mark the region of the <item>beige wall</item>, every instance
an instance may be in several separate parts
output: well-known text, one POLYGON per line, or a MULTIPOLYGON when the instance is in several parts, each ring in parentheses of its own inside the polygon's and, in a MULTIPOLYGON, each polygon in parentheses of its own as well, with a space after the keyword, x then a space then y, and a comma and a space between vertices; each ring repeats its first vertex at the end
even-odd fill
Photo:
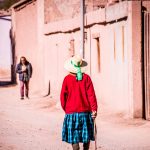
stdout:
MULTIPOLYGON (((129 117, 141 117, 142 113, 142 90, 141 63, 141 42, 140 44, 141 36, 141 22, 139 21, 140 15, 140 3, 136 2, 123 2, 86 14, 86 26, 87 38, 85 41, 85 58, 89 64, 87 70, 87 72, 92 78, 99 104, 100 104, 99 109, 105 109, 102 107, 107 107, 119 113, 121 112, 129 117), (99 36, 100 60, 100 72, 98 69, 98 52, 96 40, 99 36)), ((17 56, 22 55, 26 55, 33 64, 34 70, 34 74, 31 86, 37 88, 39 91, 39 86, 44 89, 48 89, 48 83, 50 80, 50 89, 51 95, 59 101, 59 95, 63 78, 67 73, 64 69, 63 65, 65 60, 69 57, 70 41, 74 39, 75 54, 78 54, 80 49, 80 33, 79 28, 80 22, 80 18, 76 18, 44 24, 44 1, 37 0, 37 1, 14 13, 16 20, 16 46, 17 56), (37 87, 37 80, 39 85, 37 87)))
MULTIPOLYGON (((44 0, 44 12, 45 23, 48 23, 53 21, 64 20, 68 19, 73 18, 80 15, 80 0, 74 0, 76 1, 68 0, 44 0)), ((85 9, 86 13, 97 9, 106 5, 107 1, 108 0, 86 0, 85 3, 85 9)))
POLYGON ((142 42, 141 33, 141 19, 141 2, 135 1, 137 2, 132 3, 132 55, 132 71, 133 79, 132 83, 133 89, 133 98, 132 96, 133 102, 133 116, 138 117, 142 117, 142 83, 142 72, 141 74, 142 66, 142 59, 141 57, 142 53, 141 40, 142 42))
POLYGON ((35 84, 38 80, 39 82, 38 71, 38 57, 37 59, 38 54, 37 43, 38 45, 37 32, 37 2, 35 2, 25 6, 23 9, 20 9, 14 10, 14 16, 13 14, 15 21, 14 32, 16 44, 15 46, 17 63, 18 63, 21 56, 25 56, 32 65, 33 67, 33 76, 31 82, 31 88, 29 88, 34 90, 38 88, 37 84, 35 84))
MULTIPOLYGON (((131 31, 128 29, 132 27, 128 20, 122 20, 124 21, 116 22, 111 24, 103 25, 94 25, 89 28, 84 29, 87 33, 87 38, 85 41, 85 58, 88 62, 89 66, 87 72, 92 78, 95 88, 97 97, 100 104, 103 104, 117 112, 122 112, 129 116, 130 115, 129 100, 133 101, 133 99, 129 99, 130 95, 129 90, 129 70, 128 65, 130 57, 128 55, 128 51, 132 51, 132 49, 128 49, 128 40, 131 36, 127 33, 131 31), (94 36, 96 35, 100 35, 99 39, 100 43, 99 42, 100 50, 100 71, 98 71, 98 58, 96 38, 95 40, 94 36)), ((66 73, 63 67, 64 61, 69 55, 69 45, 70 39, 74 38, 75 48, 75 54, 79 53, 80 47, 80 31, 68 33, 51 34, 45 36, 45 49, 47 60, 45 58, 45 63, 50 68, 44 73, 49 75, 49 79, 45 79, 51 81, 51 87, 54 93, 59 93, 60 91, 61 85, 63 78, 66 73), (56 65, 50 65, 51 63, 56 65), (51 61, 48 62, 49 58, 51 61)), ((101 16, 104 16, 105 11, 100 11, 88 14, 87 18, 87 22, 92 23, 93 19, 102 21, 103 23, 103 19, 108 19, 108 21, 111 21, 109 15, 111 15, 111 12, 115 10, 118 5, 107 8, 107 18, 101 18, 101 16), (92 20, 88 17, 92 15, 92 20), (100 19, 98 17, 99 15, 100 19)), ((121 18, 125 17, 128 12, 125 12, 126 9, 126 4, 124 3, 125 6, 120 6, 125 9, 121 13, 121 18)), ((65 27, 65 31, 67 31, 67 27, 70 29, 72 28, 68 25, 69 26, 65 27)), ((66 22, 59 22, 63 26, 66 22)), ((55 30, 58 28, 55 25, 55 30)), ((76 20, 74 24, 77 24, 76 20)), ((116 19, 115 16, 114 14, 114 19, 116 19)), ((117 17, 119 17, 117 13, 117 17)), ((47 29, 47 33, 49 33, 47 29)))

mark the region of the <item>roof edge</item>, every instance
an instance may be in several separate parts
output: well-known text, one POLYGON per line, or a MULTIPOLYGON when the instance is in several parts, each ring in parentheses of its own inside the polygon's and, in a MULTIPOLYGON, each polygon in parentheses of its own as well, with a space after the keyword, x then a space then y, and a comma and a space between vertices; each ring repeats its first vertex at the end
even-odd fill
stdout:
POLYGON ((11 6, 11 10, 13 8, 16 8, 28 2, 34 1, 36 0, 22 0, 18 2, 11 6))

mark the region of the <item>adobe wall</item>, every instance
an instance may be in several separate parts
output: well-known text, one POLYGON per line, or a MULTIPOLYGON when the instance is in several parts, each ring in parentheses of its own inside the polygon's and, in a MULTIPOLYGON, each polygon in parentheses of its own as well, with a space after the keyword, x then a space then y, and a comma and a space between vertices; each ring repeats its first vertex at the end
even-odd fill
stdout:
POLYGON ((38 49, 37 26, 37 3, 35 0, 35 2, 27 4, 23 9, 17 8, 13 10, 13 23, 12 23, 15 41, 15 49, 16 57, 16 61, 18 64, 21 56, 25 56, 30 63, 31 61, 33 68, 33 74, 32 79, 30 85, 31 85, 30 89, 34 91, 34 90, 38 90, 38 89, 40 86, 39 73, 38 75, 39 70, 39 66, 40 62, 38 60, 38 49))
MULTIPOLYGON (((129 117, 142 117, 142 89, 141 56, 141 20, 139 19, 141 16, 141 6, 139 2, 130 2, 124 1, 95 11, 89 12, 85 15, 85 30, 86 34, 85 45, 85 59, 87 60, 88 64, 87 72, 92 78, 99 104, 100 104, 100 109, 108 108, 118 113, 122 113, 129 117)), ((44 0, 35 2, 20 10, 14 13, 14 18, 16 18, 16 23, 14 24, 16 40, 16 56, 25 55, 32 62, 34 69, 34 74, 31 84, 32 89, 38 89, 42 87, 42 89, 47 90, 50 81, 50 92, 51 96, 59 101, 59 96, 63 79, 67 73, 63 66, 65 60, 73 54, 79 54, 80 48, 80 17, 44 24, 44 0)))
MULTIPOLYGON (((87 70, 87 72, 92 78, 96 92, 97 97, 100 104, 104 104, 115 111, 122 111, 129 115, 129 81, 129 77, 128 73, 129 71, 128 64, 129 60, 128 51, 132 51, 128 47, 128 38, 129 38, 128 34, 131 24, 128 24, 128 20, 123 18, 128 16, 127 5, 126 1, 123 4, 107 7, 107 9, 103 9, 88 13, 86 16, 86 22, 87 28, 84 30, 87 34, 87 38, 85 41, 85 58, 89 64, 87 70), (98 68, 98 58, 97 49, 96 38, 99 38, 100 54, 100 71, 98 68), (119 9, 120 13, 117 13, 117 9, 119 9), (112 16, 112 12, 116 14, 112 16), (97 26, 92 24, 97 23, 97 26), (121 12, 120 6, 123 10, 121 12), (122 20, 115 21, 122 18, 122 20)), ((47 68, 45 74, 50 75, 45 78, 51 81, 52 93, 60 93, 61 85, 63 78, 67 73, 64 69, 63 65, 65 60, 69 57, 70 40, 73 39, 75 47, 75 54, 79 54, 80 48, 80 32, 78 29, 79 23, 79 19, 75 18, 74 20, 63 21, 59 22, 54 22, 50 24, 45 25, 44 31, 45 33, 45 59, 45 68, 47 68), (78 31, 72 32, 74 31, 66 33, 68 29, 70 31, 74 29, 78 31), (58 30, 61 33, 54 33, 58 30)))

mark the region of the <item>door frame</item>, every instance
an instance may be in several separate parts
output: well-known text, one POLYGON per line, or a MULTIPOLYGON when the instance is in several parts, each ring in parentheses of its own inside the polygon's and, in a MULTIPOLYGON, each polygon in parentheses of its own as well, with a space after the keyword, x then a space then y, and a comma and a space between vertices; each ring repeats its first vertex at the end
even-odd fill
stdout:
POLYGON ((142 69, 143 73, 143 118, 147 119, 145 120, 150 120, 150 12, 144 11, 142 11, 142 27, 143 31, 142 36, 143 43, 142 52, 143 52, 142 56, 143 70, 142 69))

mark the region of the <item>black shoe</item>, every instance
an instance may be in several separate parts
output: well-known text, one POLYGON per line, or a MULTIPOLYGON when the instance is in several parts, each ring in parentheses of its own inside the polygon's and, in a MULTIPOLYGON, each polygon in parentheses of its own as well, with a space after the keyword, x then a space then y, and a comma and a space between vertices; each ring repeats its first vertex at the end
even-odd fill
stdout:
POLYGON ((26 95, 26 98, 29 99, 29 97, 30 96, 26 95))
POLYGON ((23 97, 19 98, 22 100, 25 98, 23 97))

